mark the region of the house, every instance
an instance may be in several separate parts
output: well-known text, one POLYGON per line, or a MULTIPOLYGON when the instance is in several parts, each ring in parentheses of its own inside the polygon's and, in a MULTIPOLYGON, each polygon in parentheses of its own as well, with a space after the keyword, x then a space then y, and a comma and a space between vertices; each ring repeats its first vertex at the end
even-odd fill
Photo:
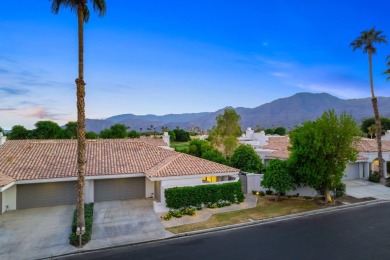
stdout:
MULTIPOLYGON (((248 128, 243 136, 238 139, 240 143, 252 145, 257 153, 260 157, 265 165, 266 165, 268 161, 278 158, 283 160, 288 158, 290 153, 287 148, 290 146, 290 141, 288 136, 269 136, 264 134, 264 132, 258 133, 254 133, 252 129, 248 128)), ((345 170, 343 180, 352 179, 368 179, 370 171, 377 171, 378 169, 379 162, 377 158, 378 152, 376 140, 372 139, 362 138, 356 145, 358 152, 358 156, 356 161, 348 163, 348 164, 345 170)), ((390 132, 387 132, 382 142, 382 147, 385 177, 387 178, 389 169, 387 163, 390 162, 390 136, 390 132)))
MULTIPOLYGON (((237 169, 171 150, 166 135, 161 139, 149 138, 131 139, 87 140, 86 150, 85 203, 105 201, 144 198, 154 198, 154 204, 156 212, 166 211, 164 190, 171 187, 205 185, 212 183, 218 184, 239 181, 237 169)), ((12 140, 4 142, 4 137, 0 138, 0 213, 11 210, 58 205, 75 204, 77 200, 76 188, 77 172, 77 161, 76 154, 77 144, 76 140, 12 140)))

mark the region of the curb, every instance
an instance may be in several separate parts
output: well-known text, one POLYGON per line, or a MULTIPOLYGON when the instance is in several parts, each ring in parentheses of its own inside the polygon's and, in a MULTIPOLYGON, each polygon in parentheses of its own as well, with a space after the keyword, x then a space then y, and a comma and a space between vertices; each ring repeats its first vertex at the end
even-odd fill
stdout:
POLYGON ((156 239, 140 242, 129 244, 105 247, 97 249, 93 249, 87 250, 79 249, 79 251, 60 255, 52 256, 48 258, 41 258, 44 259, 57 259, 68 256, 73 256, 113 249, 138 245, 154 243, 182 238, 185 237, 195 236, 214 232, 218 232, 259 225, 294 219, 308 216, 312 216, 332 212, 339 211, 344 209, 360 207, 361 206, 377 204, 381 203, 390 202, 387 200, 377 199, 375 200, 361 202, 334 207, 321 209, 282 216, 247 222, 219 227, 200 230, 181 233, 173 235, 172 237, 156 239))

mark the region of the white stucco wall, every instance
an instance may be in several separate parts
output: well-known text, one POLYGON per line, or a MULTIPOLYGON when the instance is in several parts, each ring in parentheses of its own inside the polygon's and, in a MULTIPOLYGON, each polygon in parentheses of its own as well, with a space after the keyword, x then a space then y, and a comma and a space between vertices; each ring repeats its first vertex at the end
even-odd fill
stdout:
POLYGON ((84 192, 85 196, 84 194, 85 203, 93 203, 94 201, 94 180, 87 180, 85 181, 84 192))
POLYGON ((150 198, 150 197, 154 196, 154 182, 150 180, 147 178, 145 178, 145 196, 146 198, 150 198))
MULTIPOLYGON (((252 193, 252 191, 264 191, 264 193, 267 189, 260 185, 260 183, 263 179, 263 174, 247 174, 247 193, 252 193)), ((299 192, 299 196, 309 196, 313 197, 318 196, 318 192, 314 189, 308 186, 302 186, 295 189, 296 190, 286 192, 286 195, 295 195, 299 192)))
POLYGON ((15 185, 2 192, 2 213, 8 210, 16 210, 16 202, 17 190, 17 186, 15 185), (8 205, 8 209, 7 207, 8 205))

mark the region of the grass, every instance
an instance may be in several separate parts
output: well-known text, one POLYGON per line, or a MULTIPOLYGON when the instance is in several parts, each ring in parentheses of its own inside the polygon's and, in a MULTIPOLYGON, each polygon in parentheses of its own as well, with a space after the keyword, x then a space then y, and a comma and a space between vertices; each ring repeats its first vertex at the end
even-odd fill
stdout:
MULTIPOLYGON (((84 245, 90 241, 91 239, 92 234, 93 218, 93 203, 89 203, 91 204, 85 204, 84 214, 85 220, 86 231, 82 237, 82 245, 84 245)), ((79 237, 76 233, 77 225, 77 208, 74 212, 72 227, 72 232, 69 237, 69 243, 74 246, 78 247, 79 245, 79 237)))
POLYGON ((171 145, 169 145, 177 151, 182 152, 189 150, 188 149, 189 145, 189 141, 187 142, 171 142, 171 145))
POLYGON ((302 212, 309 211, 321 208, 321 206, 315 200, 307 200, 303 198, 292 198, 275 201, 269 197, 258 198, 257 207, 249 209, 221 213, 212 215, 207 221, 191 224, 167 228, 167 230, 173 233, 179 233, 224 226, 234 224, 247 222, 250 220, 257 220, 292 214, 302 212))

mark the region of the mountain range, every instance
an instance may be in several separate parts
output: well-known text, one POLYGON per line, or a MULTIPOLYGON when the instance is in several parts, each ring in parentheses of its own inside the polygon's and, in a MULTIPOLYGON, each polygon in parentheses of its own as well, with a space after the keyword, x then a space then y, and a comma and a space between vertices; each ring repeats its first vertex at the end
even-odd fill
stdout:
MULTIPOLYGON (((333 109, 339 114, 343 112, 350 114, 359 123, 365 118, 373 117, 373 110, 370 98, 348 99, 341 99, 326 93, 308 93, 298 93, 290 97, 278 99, 268 103, 253 108, 235 107, 236 112, 241 116, 241 124, 243 129, 259 126, 264 128, 268 128, 280 126, 290 129, 303 122, 309 120, 314 120, 320 116, 325 110, 333 109)), ((214 112, 189 113, 177 114, 169 114, 160 116, 154 115, 143 115, 125 114, 113 116, 106 119, 86 119, 86 123, 87 131, 99 132, 104 129, 108 128, 114 124, 124 124, 134 130, 141 131, 145 131, 149 128, 154 128, 159 132, 163 126, 172 129, 179 127, 188 130, 199 128, 203 130, 211 129, 216 123, 216 116, 223 113, 225 107, 214 112)), ((390 117, 390 97, 378 97, 379 111, 382 117, 390 117)))

